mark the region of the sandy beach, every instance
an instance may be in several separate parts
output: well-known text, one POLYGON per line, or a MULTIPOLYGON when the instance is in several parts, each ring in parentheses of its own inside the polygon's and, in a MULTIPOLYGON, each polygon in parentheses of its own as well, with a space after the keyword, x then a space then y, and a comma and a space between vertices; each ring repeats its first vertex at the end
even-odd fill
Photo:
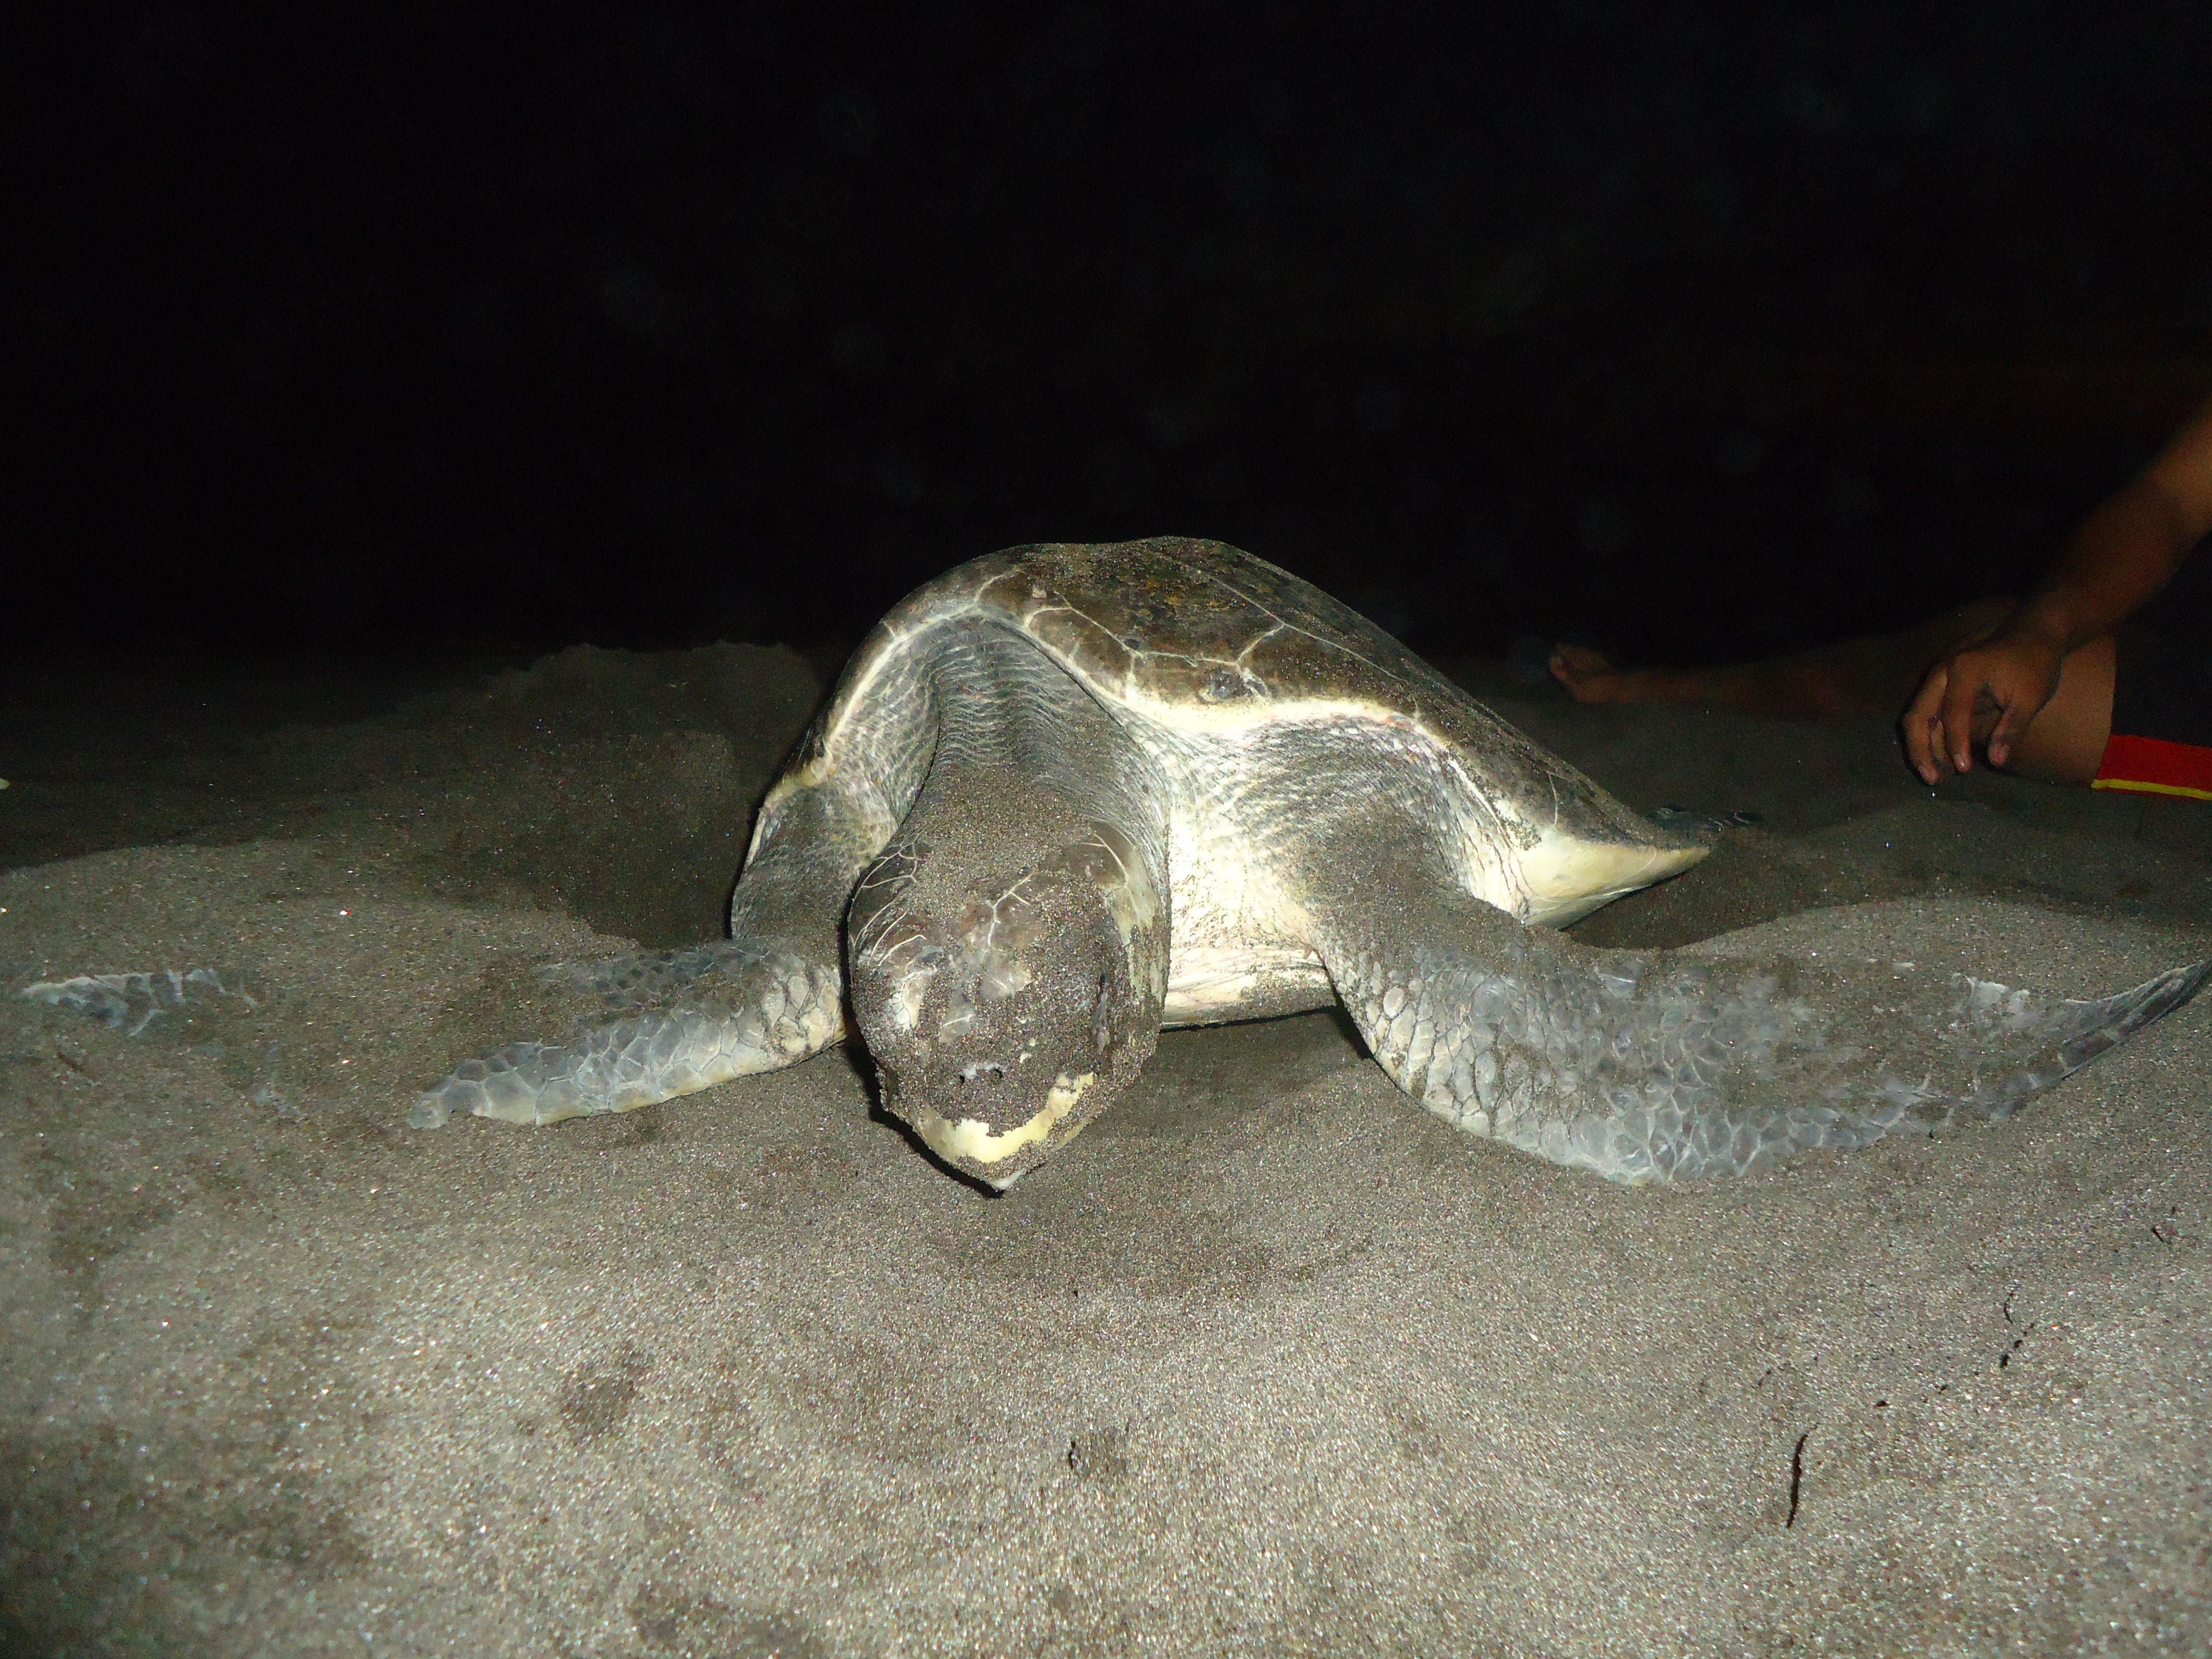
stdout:
MULTIPOLYGON (((842 1053, 635 1114, 531 1131, 478 1121, 410 1131, 408 1103, 457 1059, 504 1040, 533 964, 714 935, 757 800, 820 693, 825 654, 726 645, 654 655, 578 648, 536 663, 299 665, 250 677, 97 665, 10 671, 0 811, 0 962, 9 989, 65 975, 213 968, 227 993, 126 1031, 0 997, 0 1650, 27 1655, 1632 1655, 2203 1653, 2212 1633, 2212 1004, 2190 1006, 1996 1125, 1702 1186, 1625 1190, 1456 1133, 1408 1103, 1329 1014, 1167 1036, 1137 1093, 1004 1198, 948 1178, 872 1104, 862 1068, 842 1053)), ((1931 793, 1905 774, 1881 721, 1794 725, 1688 708, 1584 709, 1472 661, 1449 669, 1636 807, 1738 816, 1706 864, 1580 925, 1593 943, 1677 945, 1753 928, 1763 943, 1936 962, 2071 996, 2108 992, 2212 951, 2212 807, 1976 776, 1931 793)))

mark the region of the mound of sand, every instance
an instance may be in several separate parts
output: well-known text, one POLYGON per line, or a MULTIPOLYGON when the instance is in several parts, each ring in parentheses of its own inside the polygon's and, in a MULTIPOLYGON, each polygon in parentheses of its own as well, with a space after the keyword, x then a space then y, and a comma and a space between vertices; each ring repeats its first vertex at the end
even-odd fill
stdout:
MULTIPOLYGON (((882 1116, 842 1054, 619 1119, 406 1130, 408 1100, 458 1057, 506 1038, 501 1005, 530 963, 714 933, 757 799, 817 695, 793 654, 732 647, 654 657, 581 650, 502 674, 429 676, 359 663, 274 682, 21 686, 0 808, 0 962, 10 986, 66 974, 212 965, 235 992, 124 1032, 0 1000, 1 1648, 22 1653, 780 1655, 2186 1652, 2212 1644, 2212 1007, 2188 1007, 1996 1126, 1705 1187, 1625 1191, 1454 1133, 1401 1098, 1329 1015, 1167 1036, 1139 1092, 1003 1199, 947 1179, 882 1116)), ((1637 805, 1751 815, 1705 866, 1583 924, 1595 942, 1666 944, 1753 927, 1774 943, 1942 961, 2071 995, 2113 989, 2212 948, 2211 811, 1982 778, 1932 796, 1903 773, 1878 726, 1783 726, 1685 710, 1504 709, 1637 805)))

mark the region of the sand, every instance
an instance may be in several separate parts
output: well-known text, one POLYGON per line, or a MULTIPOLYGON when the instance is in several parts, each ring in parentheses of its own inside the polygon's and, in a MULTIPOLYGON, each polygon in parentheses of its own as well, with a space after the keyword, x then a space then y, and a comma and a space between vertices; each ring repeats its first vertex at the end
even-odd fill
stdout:
MULTIPOLYGON (((1354 1655, 2203 1652, 2212 1630, 2212 1004, 2188 1007, 1997 1125, 1701 1187, 1623 1190, 1457 1134, 1402 1100, 1331 1015, 1168 1036, 1137 1093, 1003 1199, 946 1177, 871 1106, 861 1071, 842 1054, 640 1113, 532 1132, 479 1121, 409 1131, 409 1098, 458 1057, 507 1037, 501 1007, 528 963, 714 933, 757 799, 817 693, 809 662, 788 652, 731 647, 651 656, 577 650, 531 667, 339 663, 240 676, 83 664, 13 684, 0 767, 0 965, 10 986, 63 974, 212 965, 245 991, 128 1036, 69 1015, 0 1000, 1 1648, 26 1654, 1354 1655)), ((1582 710, 1467 663, 1457 672, 1636 805, 1748 815, 1704 867, 1583 925, 1596 942, 1680 943, 1741 927, 1803 947, 1915 956, 2073 995, 2115 988, 2212 949, 2212 810, 1980 778, 1930 794, 1902 773, 1880 722, 1793 726, 1687 709, 1582 710)))

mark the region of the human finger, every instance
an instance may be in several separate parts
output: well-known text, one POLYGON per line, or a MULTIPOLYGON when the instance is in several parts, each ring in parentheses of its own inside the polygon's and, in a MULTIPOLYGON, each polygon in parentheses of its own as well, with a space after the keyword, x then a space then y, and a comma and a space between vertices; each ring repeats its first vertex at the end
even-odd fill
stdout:
POLYGON ((1975 708, 1986 678, 1979 673, 1958 672, 1961 665, 1954 662, 1942 700, 1942 720, 1948 757, 1955 772, 1964 774, 1971 769, 1975 708))
POLYGON ((1992 672, 1985 681, 1999 708, 1984 749, 1992 765, 2008 764, 2014 746, 2050 701, 2057 686, 2060 655, 2055 648, 2045 653, 2024 647, 2014 650, 2002 672, 1992 672))
POLYGON ((1939 781, 1935 744, 1940 742, 1940 713, 1948 681, 1947 665, 1939 665, 1929 672, 1917 691, 1901 722, 1909 763, 1925 783, 1933 786, 1939 781))
POLYGON ((2013 744, 2024 731, 2033 717, 2024 699, 2015 698, 2002 704, 1997 722, 1991 732, 1986 745, 1987 757, 1992 767, 2002 767, 2008 762, 2013 744))

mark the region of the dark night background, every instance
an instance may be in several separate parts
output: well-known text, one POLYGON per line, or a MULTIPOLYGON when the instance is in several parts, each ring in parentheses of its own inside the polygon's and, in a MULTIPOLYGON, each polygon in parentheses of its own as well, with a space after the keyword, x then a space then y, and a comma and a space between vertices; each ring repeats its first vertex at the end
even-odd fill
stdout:
POLYGON ((1182 532, 1229 538, 1323 584, 1430 651, 1501 651, 1564 633, 1635 655, 1695 660, 1811 643, 2021 582, 2212 385, 2212 4, 1066 4, 56 7, 18 33, 4 282, 13 430, 3 520, 14 634, 152 651, 838 639, 942 567, 1007 543, 1182 532))

